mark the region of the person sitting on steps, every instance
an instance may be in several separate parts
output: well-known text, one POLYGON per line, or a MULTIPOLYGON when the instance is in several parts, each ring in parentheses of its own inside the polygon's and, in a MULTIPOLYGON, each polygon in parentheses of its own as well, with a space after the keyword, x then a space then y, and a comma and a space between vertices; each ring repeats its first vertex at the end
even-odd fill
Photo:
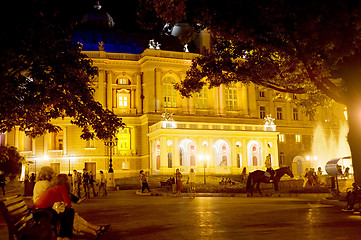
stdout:
POLYGON ((354 207, 355 204, 360 201, 361 195, 361 188, 355 183, 352 184, 353 188, 352 190, 347 191, 346 199, 347 201, 347 206, 342 210, 345 211, 353 211, 355 210, 354 207))

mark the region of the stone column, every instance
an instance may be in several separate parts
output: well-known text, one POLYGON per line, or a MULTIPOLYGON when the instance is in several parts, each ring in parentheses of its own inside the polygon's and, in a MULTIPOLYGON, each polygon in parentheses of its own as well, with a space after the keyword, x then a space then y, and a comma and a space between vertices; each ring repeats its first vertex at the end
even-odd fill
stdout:
POLYGON ((250 112, 249 114, 249 109, 248 92, 248 86, 242 86, 241 89, 241 106, 242 114, 246 116, 249 116, 250 112))
POLYGON ((161 71, 158 69, 154 69, 155 79, 154 89, 155 91, 155 99, 154 97, 155 103, 155 112, 158 113, 162 112, 162 108, 163 108, 162 104, 163 104, 162 98, 162 94, 161 77, 161 71))
POLYGON ((135 106, 137 110, 137 113, 141 113, 142 111, 142 105, 141 92, 142 88, 141 83, 141 75, 142 73, 136 75, 136 82, 135 99, 135 106))
POLYGON ((107 71, 106 70, 107 80, 106 97, 107 103, 106 105, 108 110, 112 111, 113 106, 112 105, 112 76, 111 72, 107 71))

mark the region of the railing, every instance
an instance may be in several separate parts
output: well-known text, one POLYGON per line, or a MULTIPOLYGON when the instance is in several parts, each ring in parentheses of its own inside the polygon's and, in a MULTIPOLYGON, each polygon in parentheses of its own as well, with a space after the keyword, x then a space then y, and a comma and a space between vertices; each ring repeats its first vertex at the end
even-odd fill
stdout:
POLYGON ((159 129, 168 129, 166 128, 175 129, 181 129, 206 130, 204 129, 213 130, 217 130, 240 131, 276 131, 276 127, 272 128, 271 127, 265 128, 264 125, 237 124, 217 123, 208 123, 200 122, 196 123, 192 122, 187 122, 165 121, 161 121, 149 127, 150 132, 152 132, 159 129))

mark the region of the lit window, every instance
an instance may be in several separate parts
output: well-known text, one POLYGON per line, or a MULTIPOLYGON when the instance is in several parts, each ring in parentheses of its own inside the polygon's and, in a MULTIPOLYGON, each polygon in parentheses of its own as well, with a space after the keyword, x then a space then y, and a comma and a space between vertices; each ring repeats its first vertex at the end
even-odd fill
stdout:
POLYGON ((84 148, 95 148, 95 140, 93 139, 88 139, 90 140, 86 140, 86 147, 84 148))
POLYGON ((282 108, 278 107, 277 110, 277 120, 282 120, 283 119, 282 114, 282 108))
POLYGON ((293 108, 293 120, 297 120, 295 121, 299 120, 298 113, 298 109, 297 108, 293 108))
POLYGON ((174 88, 175 80, 170 76, 166 76, 168 77, 163 78, 162 82, 163 98, 163 107, 176 107, 176 91, 174 88))
POLYGON ((117 91, 117 95, 118 103, 117 101, 118 106, 116 107, 121 108, 128 108, 129 106, 129 100, 130 94, 129 90, 121 89, 123 90, 119 90, 117 91))
POLYGON ((130 140, 131 142, 130 130, 129 128, 125 128, 120 130, 117 136, 118 140, 118 144, 117 146, 118 150, 130 150, 130 140))
POLYGON ((127 107, 128 105, 128 98, 127 96, 123 96, 119 95, 118 98, 119 96, 118 101, 118 106, 121 107, 127 107))
POLYGON ((124 161, 123 163, 122 161, 122 169, 125 170, 129 170, 129 162, 128 161, 124 161))
POLYGON ((32 148, 33 138, 32 138, 25 133, 24 140, 24 151, 32 151, 32 148))
POLYGON ((122 78, 118 79, 118 84, 121 85, 128 85, 128 79, 127 79, 122 78))
POLYGON ((208 88, 204 87, 205 88, 202 88, 200 92, 195 94, 195 108, 200 109, 208 109, 208 88))
POLYGON ((264 106, 260 106, 259 110, 260 108, 260 119, 264 119, 266 116, 266 108, 264 106))
POLYGON ((281 165, 285 164, 285 159, 284 152, 280 152, 279 161, 279 165, 281 165))
POLYGON ((64 135, 63 131, 58 131, 60 132, 50 133, 49 142, 49 150, 63 150, 63 145, 64 135))
POLYGON ((299 142, 297 143, 301 142, 301 135, 295 135, 296 142, 299 142))
POLYGON ((226 106, 226 110, 237 110, 237 89, 235 84, 231 84, 228 88, 225 88, 225 92, 226 106))
POLYGON ((285 142, 285 138, 284 134, 279 134, 279 142, 285 142))
POLYGON ((259 91, 259 97, 264 98, 265 96, 265 92, 263 91, 259 91))

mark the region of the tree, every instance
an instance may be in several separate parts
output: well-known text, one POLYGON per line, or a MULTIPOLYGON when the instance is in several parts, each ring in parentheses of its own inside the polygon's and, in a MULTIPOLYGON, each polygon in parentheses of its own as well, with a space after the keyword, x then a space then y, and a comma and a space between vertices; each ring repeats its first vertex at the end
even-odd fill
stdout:
POLYGON ((22 162, 24 159, 19 153, 16 148, 11 146, 11 147, 0 146, 0 170, 4 172, 5 176, 12 175, 16 175, 20 174, 21 170, 22 162))
POLYGON ((349 130, 348 141, 350 146, 355 174, 355 182, 361 186, 361 149, 358 145, 361 141, 361 80, 361 2, 349 0, 343 1, 287 1, 273 0, 205 1, 177 0, 172 1, 150 0, 145 0, 141 3, 152 6, 158 17, 169 23, 186 22, 192 25, 200 25, 209 30, 213 40, 211 49, 203 52, 201 56, 194 60, 185 80, 176 86, 183 96, 188 97, 205 86, 212 87, 238 81, 246 84, 252 82, 282 92, 287 92, 299 94, 307 93, 311 101, 299 103, 311 107, 315 104, 323 104, 328 101, 333 100, 347 106, 349 130))
POLYGON ((59 131, 60 127, 51 123, 51 119, 70 117, 71 122, 82 129, 82 138, 87 139, 97 137, 101 139, 108 139, 114 137, 119 128, 124 126, 121 120, 109 110, 104 109, 100 103, 95 101, 93 97, 94 90, 91 85, 91 79, 97 75, 97 68, 92 66, 91 60, 81 53, 81 45, 72 42, 71 35, 73 28, 77 22, 72 5, 71 0, 65 0, 60 3, 46 0, 31 0, 22 2, 20 7, 18 1, 7 1, 4 6, 5 11, 0 15, 0 38, 2 42, 0 49, 0 132, 10 131, 16 126, 20 126, 20 130, 26 130, 26 133, 34 137, 41 135, 46 131, 51 132, 59 131))

